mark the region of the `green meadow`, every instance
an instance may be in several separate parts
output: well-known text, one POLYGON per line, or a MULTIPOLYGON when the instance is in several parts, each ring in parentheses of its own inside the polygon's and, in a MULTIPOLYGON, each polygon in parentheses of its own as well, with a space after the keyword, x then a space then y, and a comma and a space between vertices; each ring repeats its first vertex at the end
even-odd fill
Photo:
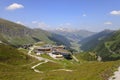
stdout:
POLYGON ((24 49, 18 50, 16 49, 6 45, 0 45, 0 80, 105 80, 111 76, 112 74, 117 68, 120 64, 120 61, 112 61, 104 62, 90 61, 86 61, 81 58, 81 54, 77 54, 75 55, 80 61, 81 62, 76 62, 73 60, 55 60, 54 59, 55 63, 51 62, 48 62, 38 66, 35 68, 41 71, 43 71, 43 73, 38 73, 34 72, 31 68, 32 66, 37 64, 41 62, 37 60, 28 56, 26 53, 27 53, 27 50, 22 50, 24 49), (73 70, 71 71, 59 70, 62 69, 73 70))

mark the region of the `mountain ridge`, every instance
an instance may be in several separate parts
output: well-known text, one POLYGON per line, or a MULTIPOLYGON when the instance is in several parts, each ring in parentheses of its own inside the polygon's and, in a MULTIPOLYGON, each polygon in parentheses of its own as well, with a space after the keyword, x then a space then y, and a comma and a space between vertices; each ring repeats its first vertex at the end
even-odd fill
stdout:
POLYGON ((64 36, 68 39, 72 41, 76 41, 74 40, 78 41, 84 38, 92 35, 96 33, 94 32, 93 32, 86 30, 73 30, 75 29, 71 30, 67 29, 69 30, 65 29, 66 30, 60 30, 58 29, 56 30, 51 31, 51 32, 64 36))
POLYGON ((111 30, 104 30, 100 32, 86 38, 85 38, 82 40, 78 42, 81 46, 80 48, 83 50, 87 51, 95 48, 99 43, 104 41, 104 39, 110 36, 115 32, 111 30))
POLYGON ((61 41, 63 40, 56 39, 58 35, 56 33, 56 35, 52 33, 48 32, 44 30, 38 29, 31 29, 23 25, 18 24, 14 22, 8 21, 10 20, 0 19, 0 35, 1 39, 0 40, 3 42, 7 43, 11 45, 17 46, 25 44, 34 43, 38 41, 43 41, 47 43, 58 43, 59 40, 60 43, 58 44, 64 44, 62 45, 70 46, 70 44, 68 40, 62 36, 60 37, 63 37, 64 40, 68 42, 61 41))
POLYGON ((88 39, 85 39, 80 42, 81 46, 80 48, 85 51, 87 51, 95 53, 96 55, 101 57, 103 61, 108 61, 119 60, 120 58, 120 30, 113 31, 109 30, 105 30, 92 36, 87 38, 88 39))

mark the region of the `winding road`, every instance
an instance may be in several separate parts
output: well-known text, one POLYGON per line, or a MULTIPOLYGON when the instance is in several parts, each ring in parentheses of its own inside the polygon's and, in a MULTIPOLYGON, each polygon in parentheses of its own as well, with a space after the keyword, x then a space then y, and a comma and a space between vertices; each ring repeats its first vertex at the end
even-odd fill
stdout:
POLYGON ((43 73, 43 72, 36 69, 35 68, 40 65, 48 62, 47 59, 45 62, 41 62, 31 67, 31 70, 32 68, 35 72, 39 73, 43 73))
MULTIPOLYGON (((36 46, 30 47, 30 50, 28 51, 28 55, 40 61, 44 61, 45 62, 41 62, 31 67, 31 69, 32 69, 37 73, 43 73, 43 71, 38 71, 40 70, 36 69, 36 67, 46 63, 48 62, 52 62, 57 63, 55 61, 47 59, 42 57, 37 57, 39 56, 33 55, 31 54, 34 49, 36 46)), ((51 70, 54 71, 59 71, 61 70, 71 72, 74 70, 64 69, 59 69, 57 70, 51 70)))
POLYGON ((34 49, 36 46, 30 47, 30 50, 28 51, 28 55, 40 61, 44 61, 45 62, 41 62, 31 67, 31 70, 32 68, 35 72, 39 73, 43 73, 43 72, 36 69, 34 69, 38 66, 48 62, 49 61, 50 62, 54 62, 54 61, 41 57, 39 57, 35 55, 33 55, 31 54, 34 49))

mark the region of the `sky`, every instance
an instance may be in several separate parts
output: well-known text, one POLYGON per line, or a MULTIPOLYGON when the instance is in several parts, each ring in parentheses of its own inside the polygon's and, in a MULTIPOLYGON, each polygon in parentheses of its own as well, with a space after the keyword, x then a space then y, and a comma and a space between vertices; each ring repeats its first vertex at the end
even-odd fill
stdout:
POLYGON ((72 30, 77 29, 75 30, 82 29, 92 31, 101 31, 105 29, 111 29, 113 30, 120 29, 120 0, 0 0, 0 18, 3 18, 26 26, 32 28, 41 28, 46 30, 61 29, 70 29, 72 30))

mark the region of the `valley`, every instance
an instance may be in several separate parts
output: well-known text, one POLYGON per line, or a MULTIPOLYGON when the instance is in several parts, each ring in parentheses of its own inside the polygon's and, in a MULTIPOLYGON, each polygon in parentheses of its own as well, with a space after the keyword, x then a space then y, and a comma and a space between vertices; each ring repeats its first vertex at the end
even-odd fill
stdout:
POLYGON ((120 78, 115 75, 117 74, 112 74, 116 71, 117 73, 117 70, 120 65, 120 50, 119 46, 120 40, 120 30, 113 31, 109 30, 105 30, 101 32, 97 33, 90 32, 82 31, 82 33, 84 32, 85 35, 81 37, 79 32, 73 34, 69 32, 66 32, 62 34, 54 33, 47 31, 39 29, 33 29, 27 28, 27 27, 7 20, 1 19, 0 20, 0 79, 3 80, 106 80, 111 79, 109 80, 114 80, 118 78, 120 78))
MULTIPOLYGON (((112 75, 112 72, 114 72, 120 64, 119 65, 120 61, 116 61, 102 62, 92 61, 88 61, 83 58, 83 54, 76 54, 72 55, 75 56, 79 61, 78 63, 75 59, 69 60, 63 59, 57 60, 52 58, 48 56, 47 57, 45 56, 40 55, 36 55, 33 51, 36 46, 34 46, 34 45, 29 48, 31 49, 22 49, 24 48, 17 49, 21 52, 24 53, 24 54, 29 56, 28 60, 27 58, 27 63, 22 63, 16 64, 15 65, 15 59, 13 57, 9 58, 9 63, 5 63, 1 61, 0 64, 1 65, 0 70, 0 75, 1 73, 0 79, 5 80, 11 80, 15 79, 20 80, 30 80, 28 79, 35 80, 40 80, 38 79, 45 80, 65 80, 63 79, 71 80, 75 80, 73 79, 80 80, 104 80, 108 78, 112 75), (30 61, 30 62, 28 61, 29 59, 30 61), (13 63, 14 63, 14 64, 10 64, 13 63), (70 76, 71 75, 73 76, 70 76)), ((11 48, 7 48, 7 46, 7 45, 0 44, 2 48, 0 48, 0 55, 2 55, 4 50, 2 49, 4 48, 8 50, 5 52, 4 53, 5 54, 10 52, 11 48), (4 47, 5 45, 6 47, 4 47)), ((22 60, 26 60, 24 57, 22 60)), ((20 61, 21 62, 20 59, 17 63, 20 61)), ((11 51, 15 52, 13 50, 11 51)), ((12 54, 15 55, 14 53, 12 54)), ((21 61, 23 62, 25 61, 21 61)))

